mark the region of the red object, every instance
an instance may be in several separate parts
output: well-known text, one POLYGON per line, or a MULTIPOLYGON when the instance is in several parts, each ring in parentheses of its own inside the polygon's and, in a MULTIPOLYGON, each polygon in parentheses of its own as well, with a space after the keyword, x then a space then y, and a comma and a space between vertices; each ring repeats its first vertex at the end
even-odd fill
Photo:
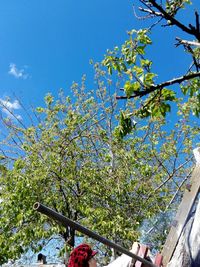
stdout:
MULTIPOLYGON (((141 257, 142 258, 147 259, 147 256, 149 248, 146 246, 141 244, 140 247, 140 248, 137 255, 141 257)), ((156 255, 156 256, 154 260, 154 264, 159 267, 163 266, 162 264, 163 256, 159 253, 157 254, 156 255)), ((135 265, 133 266, 136 267, 148 267, 148 266, 139 261, 136 261, 135 265)))
POLYGON ((154 263, 156 266, 161 267, 162 265, 163 256, 159 253, 158 253, 155 258, 154 263))
POLYGON ((71 267, 89 267, 88 261, 95 255, 97 254, 97 251, 93 251, 89 245, 87 244, 82 244, 78 246, 71 252, 68 265, 66 266, 71 267))
MULTIPOLYGON (((148 247, 144 245, 141 244, 140 247, 138 254, 138 256, 142 257, 140 258, 145 258, 147 255, 148 251, 148 247)), ((141 263, 143 262, 137 261, 136 260, 135 267, 140 267, 144 266, 145 267, 144 264, 141 263)))

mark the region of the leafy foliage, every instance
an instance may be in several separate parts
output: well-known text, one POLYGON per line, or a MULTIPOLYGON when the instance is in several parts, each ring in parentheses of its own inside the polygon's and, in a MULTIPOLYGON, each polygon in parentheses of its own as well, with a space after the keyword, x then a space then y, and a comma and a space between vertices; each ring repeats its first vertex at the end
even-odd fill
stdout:
MULTIPOLYGON (((171 107, 176 102, 178 97, 182 97, 181 92, 185 93, 185 98, 184 99, 186 102, 195 95, 196 107, 191 109, 194 115, 199 116, 199 110, 197 107, 200 106, 198 85, 200 76, 199 67, 200 26, 199 19, 199 14, 195 12, 196 20, 196 25, 189 24, 189 28, 176 19, 176 16, 179 11, 184 9, 192 1, 184 0, 164 1, 159 4, 154 0, 147 1, 143 0, 140 0, 141 6, 139 6, 139 10, 146 13, 153 19, 158 18, 158 22, 153 22, 152 26, 146 29, 134 30, 134 29, 128 32, 128 39, 119 47, 115 47, 112 51, 108 50, 102 62, 103 65, 108 69, 108 73, 114 76, 116 72, 121 78, 120 84, 126 96, 117 96, 117 99, 127 99, 134 98, 136 102, 140 103, 140 106, 138 105, 134 115, 145 117, 164 116, 171 111, 171 107), (197 39, 192 42, 178 38, 176 38, 178 41, 177 46, 183 45, 188 54, 192 56, 192 62, 190 66, 188 66, 188 71, 181 76, 170 80, 159 83, 159 73, 154 73, 152 62, 148 55, 154 48, 151 35, 153 31, 160 22, 165 20, 167 23, 166 27, 173 26, 178 28, 197 39), (176 87, 172 87, 175 84, 180 84, 182 89, 178 91, 176 87), (169 85, 172 89, 168 89, 169 85), (141 97, 143 101, 141 104, 141 97)), ((162 55, 160 57, 162 60, 162 55)))
POLYGON ((8 154, 7 159, 9 166, 1 174, 0 182, 2 187, 1 193, 0 226, 1 231, 0 240, 1 251, 0 253, 1 265, 9 259, 14 260, 30 248, 38 252, 48 239, 55 234, 62 236, 66 243, 72 243, 77 234, 71 229, 65 229, 48 218, 36 213, 32 207, 35 201, 39 201, 102 235, 126 246, 139 237, 139 229, 143 220, 151 217, 164 210, 174 195, 177 185, 184 179, 186 170, 190 167, 190 154, 192 143, 198 131, 196 126, 192 128, 188 125, 189 119, 187 110, 180 114, 182 118, 176 125, 176 130, 168 131, 164 130, 165 120, 158 117, 150 120, 145 124, 138 119, 137 127, 133 127, 130 120, 134 107, 131 102, 125 111, 121 112, 114 97, 107 92, 104 81, 105 73, 96 65, 96 80, 99 88, 96 93, 85 90, 84 78, 82 85, 73 84, 73 101, 62 93, 56 101, 50 93, 45 98, 46 107, 37 108, 35 124, 28 127, 23 126, 18 123, 4 124, 10 133, 7 145, 13 148, 13 144, 17 144, 18 155, 14 160, 15 148, 12 155, 8 154))

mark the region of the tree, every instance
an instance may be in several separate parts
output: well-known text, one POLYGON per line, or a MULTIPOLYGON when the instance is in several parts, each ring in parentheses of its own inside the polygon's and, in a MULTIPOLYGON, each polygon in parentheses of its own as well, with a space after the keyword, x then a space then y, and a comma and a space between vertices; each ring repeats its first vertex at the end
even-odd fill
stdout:
MULTIPOLYGON (((189 103, 192 114, 199 117, 200 109, 200 98, 199 89, 200 83, 199 79, 200 75, 200 65, 199 61, 200 57, 200 31, 199 14, 197 10, 194 12, 195 23, 185 24, 181 20, 188 15, 188 6, 193 2, 189 0, 158 1, 154 0, 138 0, 138 6, 139 12, 145 14, 142 19, 151 19, 152 23, 148 28, 137 30, 132 30, 128 32, 129 37, 121 47, 117 47, 112 51, 108 50, 103 62, 110 74, 118 73, 123 77, 120 89, 126 94, 122 96, 117 95, 116 99, 134 99, 138 104, 134 112, 135 116, 145 117, 152 116, 165 116, 171 109, 172 104, 177 102, 177 98, 184 98, 183 104, 186 105, 189 103), (159 73, 155 73, 153 66, 157 62, 152 62, 149 58, 149 51, 155 51, 152 42, 151 36, 159 25, 166 28, 170 31, 174 28, 178 29, 182 36, 187 36, 187 40, 177 37, 175 47, 182 46, 184 50, 191 58, 191 64, 185 67, 187 70, 178 77, 166 81, 156 82, 155 76, 159 80, 159 73)), ((136 10, 135 8, 135 16, 141 19, 136 10)), ((197 5, 194 9, 199 7, 197 5)), ((157 54, 160 52, 156 50, 157 54)), ((162 61, 162 54, 160 58, 162 61)))
POLYGON ((0 183, 2 188, 1 192, 0 227, 1 231, 0 240, 0 264, 4 263, 9 259, 14 260, 31 248, 36 251, 40 250, 52 235, 60 235, 67 244, 73 245, 78 234, 71 229, 65 229, 49 219, 34 212, 32 208, 34 202, 39 201, 106 237, 127 247, 139 237, 139 229, 143 221, 176 206, 175 201, 180 195, 184 184, 187 180, 185 174, 191 169, 191 160, 190 151, 199 129, 196 125, 190 125, 189 116, 189 110, 179 111, 180 121, 174 125, 174 129, 166 131, 165 118, 151 118, 145 121, 137 119, 137 127, 130 123, 130 116, 135 108, 134 103, 130 103, 123 110, 108 89, 116 85, 106 78, 106 74, 97 63, 95 69, 96 73, 95 77, 98 89, 94 91, 86 91, 84 77, 82 85, 74 84, 72 100, 61 92, 57 101, 49 93, 45 98, 46 106, 37 108, 30 117, 30 125, 26 126, 23 122, 15 116, 15 120, 2 117, 2 123, 7 130, 6 137, 1 143, 2 156, 8 161, 5 169, 1 174, 0 183), (124 122, 124 120, 129 122, 129 130, 124 122))

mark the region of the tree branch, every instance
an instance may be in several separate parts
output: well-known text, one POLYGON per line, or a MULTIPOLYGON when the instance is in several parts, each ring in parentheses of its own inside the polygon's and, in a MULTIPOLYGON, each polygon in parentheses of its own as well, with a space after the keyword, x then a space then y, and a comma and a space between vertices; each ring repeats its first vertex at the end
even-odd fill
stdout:
MULTIPOLYGON (((167 81, 164 82, 156 85, 153 85, 146 89, 146 90, 135 92, 134 95, 130 96, 129 98, 132 98, 140 97, 140 98, 153 92, 157 90, 163 89, 165 87, 178 83, 180 84, 181 83, 184 81, 185 81, 198 77, 200 77, 200 72, 194 72, 196 73, 187 74, 189 75, 184 75, 180 77, 167 81)), ((116 96, 116 99, 128 99, 128 98, 127 96, 116 96)))
POLYGON ((163 17, 163 14, 159 12, 157 12, 151 9, 147 9, 140 7, 139 6, 139 10, 143 12, 148 13, 152 18, 152 16, 156 16, 163 17))
MULTIPOLYGON (((200 35, 199 26, 197 26, 196 28, 190 24, 189 23, 189 27, 187 27, 183 24, 168 13, 165 11, 161 5, 157 4, 155 0, 149 0, 149 4, 150 2, 159 12, 163 14, 163 17, 167 20, 168 20, 173 24, 171 25, 175 25, 179 28, 185 32, 186 32, 191 35, 194 35, 200 42, 200 35)), ((198 14, 197 12, 195 13, 196 17, 196 26, 197 24, 199 25, 199 21, 198 14)))
POLYGON ((182 38, 176 37, 176 40, 179 42, 175 45, 177 46, 182 45, 187 45, 192 46, 190 45, 200 47, 200 42, 191 41, 185 40, 180 39, 182 38))

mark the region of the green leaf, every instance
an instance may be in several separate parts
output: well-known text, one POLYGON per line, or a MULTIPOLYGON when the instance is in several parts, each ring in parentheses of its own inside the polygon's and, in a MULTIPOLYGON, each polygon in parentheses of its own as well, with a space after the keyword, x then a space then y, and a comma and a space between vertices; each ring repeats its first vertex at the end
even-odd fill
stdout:
POLYGON ((136 50, 138 54, 143 55, 145 54, 145 46, 139 45, 141 46, 137 46, 136 50))
POLYGON ((156 73, 147 73, 146 75, 145 73, 144 80, 144 85, 149 86, 154 84, 153 78, 158 75, 154 74, 156 73))
POLYGON ((147 59, 141 59, 140 62, 142 67, 148 66, 146 67, 151 67, 152 63, 153 62, 147 59))
POLYGON ((144 72, 144 69, 140 67, 136 66, 134 66, 133 69, 134 73, 135 71, 137 76, 141 76, 144 72))
POLYGON ((139 91, 140 87, 140 83, 138 82, 131 83, 130 81, 127 81, 124 86, 124 90, 126 94, 126 95, 129 99, 134 93, 135 92, 139 91))

